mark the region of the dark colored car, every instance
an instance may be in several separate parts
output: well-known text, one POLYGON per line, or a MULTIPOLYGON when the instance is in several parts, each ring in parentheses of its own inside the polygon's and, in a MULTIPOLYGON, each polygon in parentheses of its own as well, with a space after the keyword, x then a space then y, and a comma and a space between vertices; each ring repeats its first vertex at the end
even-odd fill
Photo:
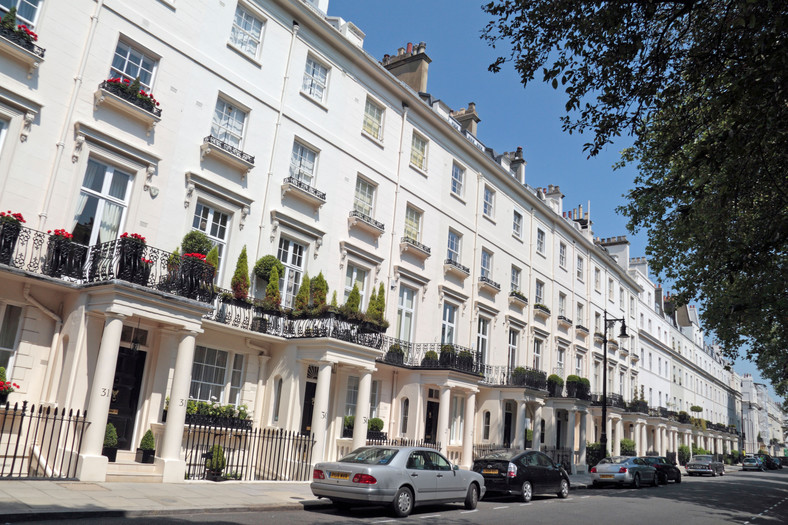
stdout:
POLYGON ((788 456, 783 456, 775 458, 779 460, 782 466, 788 466, 788 456))
POLYGON ((475 460, 471 470, 483 476, 487 494, 494 493, 518 496, 524 502, 529 502, 534 494, 557 494, 559 498, 567 498, 570 487, 569 475, 562 467, 554 463, 551 458, 538 451, 532 450, 501 450, 475 460))
POLYGON ((715 461, 713 455, 696 455, 690 460, 686 466, 686 471, 689 476, 693 476, 697 475, 702 476, 707 474, 715 477, 718 475, 723 476, 725 473, 724 464, 719 461, 715 461))
POLYGON ((656 456, 647 456, 640 458, 647 462, 650 465, 656 468, 659 483, 666 484, 671 480, 677 483, 681 483, 681 472, 675 463, 669 461, 666 457, 656 456))
POLYGON ((774 458, 767 454, 756 454, 756 457, 760 457, 764 466, 769 470, 773 470, 782 469, 782 463, 774 458))

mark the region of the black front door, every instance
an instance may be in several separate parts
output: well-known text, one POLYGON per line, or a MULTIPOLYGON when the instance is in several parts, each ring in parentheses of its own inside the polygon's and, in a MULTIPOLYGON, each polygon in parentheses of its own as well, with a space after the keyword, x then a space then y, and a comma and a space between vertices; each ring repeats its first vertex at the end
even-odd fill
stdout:
POLYGON ((439 406, 439 402, 428 401, 427 404, 424 441, 427 443, 435 444, 437 435, 437 427, 439 406))
POLYGON ((511 430, 512 432, 512 411, 507 410, 504 415, 504 427, 503 446, 508 449, 511 445, 512 441, 511 430))
POLYGON ((142 351, 135 351, 129 348, 120 347, 118 356, 108 417, 108 423, 112 423, 116 428, 118 436, 118 448, 122 450, 131 450, 134 427, 146 357, 146 353, 142 351))
POLYGON ((312 382, 307 382, 302 413, 302 418, 301 433, 306 435, 311 433, 311 429, 314 405, 314 401, 316 389, 316 383, 312 382))

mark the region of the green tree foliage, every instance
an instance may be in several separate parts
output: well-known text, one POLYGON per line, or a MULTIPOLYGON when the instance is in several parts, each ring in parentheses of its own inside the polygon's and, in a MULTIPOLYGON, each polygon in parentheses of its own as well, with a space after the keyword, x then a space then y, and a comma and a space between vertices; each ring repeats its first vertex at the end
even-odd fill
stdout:
POLYGON ((210 458, 206 462, 206 469, 212 472, 219 473, 225 468, 226 464, 225 456, 223 447, 218 444, 214 444, 210 450, 210 458))
POLYGON ((277 269, 274 265, 270 272, 270 278, 267 285, 263 302, 263 308, 269 311, 278 310, 281 303, 281 297, 279 287, 279 274, 277 269))
POLYGON ((142 450, 150 451, 155 450, 155 442, 153 434, 149 428, 146 432, 141 440, 139 448, 142 450))
POLYGON ((244 245, 238 259, 233 277, 231 281, 231 286, 235 299, 245 299, 248 295, 250 284, 249 272, 247 256, 246 246, 244 245))
POLYGON ((379 316, 378 321, 384 321, 386 303, 385 305, 385 289, 382 281, 379 286, 377 297, 377 306, 376 310, 379 316))
POLYGON ((208 251, 205 261, 213 266, 215 270, 218 269, 219 262, 218 247, 214 246, 208 251))
POLYGON ((686 465, 690 458, 691 453, 690 448, 686 445, 680 445, 678 452, 678 461, 680 465, 686 465))
POLYGON ((321 271, 311 282, 311 288, 310 290, 312 306, 315 308, 321 308, 325 306, 328 292, 328 285, 321 271))
POLYGON ((338 306, 337 295, 336 291, 333 291, 330 306, 336 309, 338 306))
POLYGON ((350 312, 358 312, 360 304, 360 291, 355 283, 350 293, 346 302, 345 301, 344 307, 350 312))
POLYGON ((304 274, 297 294, 294 301, 294 310, 297 312, 304 312, 309 308, 310 296, 310 281, 308 274, 304 274))
POLYGON ((3 18, 1 23, 4 28, 14 31, 16 30, 16 17, 17 7, 11 7, 3 18))
POLYGON ((271 270, 275 267, 279 276, 284 272, 284 266, 274 255, 267 255, 257 260, 254 269, 255 275, 260 279, 267 282, 269 281, 271 270))
POLYGON ((0 367, 0 382, 7 382, 6 369, 5 367, 0 367))
POLYGON ((507 44, 511 52, 497 59, 489 68, 495 72, 511 60, 525 85, 541 73, 542 79, 565 92, 567 113, 562 120, 567 132, 591 131, 592 139, 585 147, 594 156, 623 132, 634 136, 634 145, 624 152, 622 164, 636 162, 639 172, 626 204, 620 208, 631 232, 647 231, 649 240, 646 251, 652 272, 674 282, 676 305, 701 301, 703 328, 712 332, 728 357, 736 358, 742 345, 780 396, 788 393, 788 293, 788 179, 785 175, 788 155, 788 2, 740 0, 644 1, 537 0, 516 2, 497 0, 482 6, 493 18, 482 34, 492 44, 507 44))
POLYGON ((599 461, 605 457, 606 455, 602 450, 600 443, 596 442, 595 443, 587 442, 586 447, 586 453, 587 463, 589 466, 593 466, 597 465, 599 461))
POLYGON ((194 230, 187 233, 182 239, 181 246, 183 253, 199 253, 205 255, 213 248, 213 246, 209 238, 201 231, 194 230))
POLYGON ((636 448, 634 440, 624 438, 620 440, 620 451, 622 456, 632 456, 636 455, 636 448))
POLYGON ((376 320, 378 317, 376 309, 377 309, 377 293, 373 287, 366 313, 367 317, 372 320, 376 320))
POLYGON ((103 447, 108 448, 117 448, 118 444, 118 437, 116 427, 111 423, 107 423, 106 427, 105 432, 103 447))

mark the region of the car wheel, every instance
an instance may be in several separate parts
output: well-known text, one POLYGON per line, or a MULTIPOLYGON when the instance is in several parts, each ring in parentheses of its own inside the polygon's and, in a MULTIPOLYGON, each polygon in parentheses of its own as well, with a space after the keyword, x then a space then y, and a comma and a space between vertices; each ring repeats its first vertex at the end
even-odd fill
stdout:
POLYGON ((468 490, 464 503, 465 510, 471 510, 476 509, 478 503, 479 495, 479 488, 475 483, 471 483, 468 490))
POLYGON ((532 499, 533 491, 532 486, 530 481, 524 481, 522 488, 521 500, 525 503, 529 503, 532 499))
POLYGON ((654 487, 658 487, 659 483, 659 479, 657 473, 654 473, 652 480, 651 486, 654 487))
POLYGON ((680 471, 677 475, 675 482, 676 483, 681 483, 682 479, 682 478, 680 471))
POLYGON ((561 486, 560 490, 557 494, 558 497, 564 499, 568 497, 569 491, 569 484, 567 480, 562 478, 561 482, 561 486))
POLYGON ((725 475, 725 471, 724 468, 720 470, 720 476, 724 476, 725 475))
POLYGON ((600 484, 598 480, 593 480, 592 483, 592 487, 597 488, 601 487, 600 486, 600 484))
POLYGON ((632 484, 632 487, 636 489, 640 489, 641 487, 641 480, 640 475, 638 472, 634 477, 632 484))
POLYGON ((712 469, 711 476, 713 477, 717 477, 718 474, 716 469, 712 469))
POLYGON ((402 487, 397 492, 392 503, 392 510, 397 517, 407 517, 413 509, 413 493, 408 487, 402 487))
POLYGON ((668 483, 668 477, 667 473, 660 473, 659 476, 659 483, 667 485, 668 483))

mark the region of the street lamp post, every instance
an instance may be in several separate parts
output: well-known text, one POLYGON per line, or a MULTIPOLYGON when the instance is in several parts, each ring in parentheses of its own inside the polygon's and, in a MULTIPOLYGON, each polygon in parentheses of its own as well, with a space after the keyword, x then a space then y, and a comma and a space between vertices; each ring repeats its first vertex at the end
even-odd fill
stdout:
POLYGON ((608 329, 613 327, 617 321, 622 323, 621 330, 619 335, 619 339, 627 339, 629 336, 626 329, 625 317, 619 318, 609 318, 605 309, 603 319, 603 373, 602 406, 602 414, 600 443, 600 447, 606 458, 607 454, 607 386, 607 346, 608 340, 607 335, 608 329))

